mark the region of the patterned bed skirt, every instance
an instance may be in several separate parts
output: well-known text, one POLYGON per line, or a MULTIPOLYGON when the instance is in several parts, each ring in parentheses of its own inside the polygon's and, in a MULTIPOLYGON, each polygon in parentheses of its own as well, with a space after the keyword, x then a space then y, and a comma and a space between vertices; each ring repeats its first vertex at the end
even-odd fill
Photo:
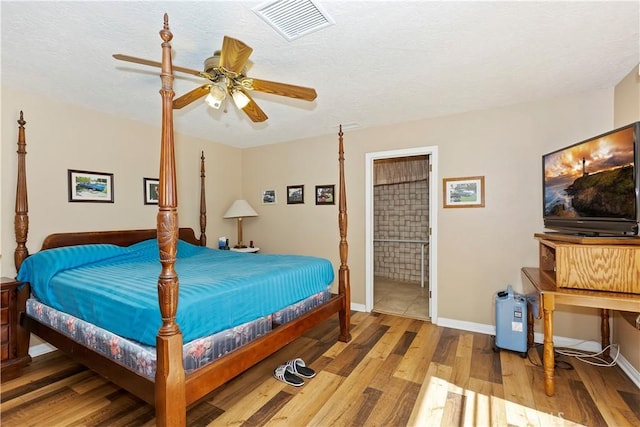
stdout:
MULTIPOLYGON (((150 379, 154 380, 156 367, 156 356, 155 347, 142 344, 133 340, 126 339, 78 318, 44 305, 35 299, 31 298, 27 300, 26 309, 28 315, 62 333, 80 344, 85 346, 150 379)), ((188 373, 206 365, 263 335, 272 330, 274 324, 285 324, 329 300, 331 296, 330 288, 290 306, 285 309, 244 324, 183 344, 183 355, 185 370, 188 373)))

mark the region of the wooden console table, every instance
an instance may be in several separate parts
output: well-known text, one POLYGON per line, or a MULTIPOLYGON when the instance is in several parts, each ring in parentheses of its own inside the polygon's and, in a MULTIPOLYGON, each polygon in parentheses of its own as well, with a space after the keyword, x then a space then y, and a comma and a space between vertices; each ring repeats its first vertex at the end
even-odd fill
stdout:
MULTIPOLYGON (((542 274, 540 268, 522 267, 524 292, 528 295, 537 295, 539 299, 539 310, 538 318, 543 318, 544 325, 543 354, 544 382, 545 393, 549 396, 553 396, 555 391, 554 380, 554 367, 553 316, 556 305, 567 305, 596 308, 602 309, 601 330, 601 335, 603 349, 609 345, 609 310, 620 310, 640 313, 640 294, 561 288, 557 287, 555 283, 548 274, 542 274)), ((529 345, 533 345, 533 310, 529 309, 528 314, 529 319, 528 336, 529 345)))

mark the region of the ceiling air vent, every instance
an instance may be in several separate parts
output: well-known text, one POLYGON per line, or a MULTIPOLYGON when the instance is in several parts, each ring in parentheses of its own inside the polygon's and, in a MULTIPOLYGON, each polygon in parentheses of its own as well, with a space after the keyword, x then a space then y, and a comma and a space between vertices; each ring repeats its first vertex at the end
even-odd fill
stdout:
POLYGON ((313 32, 334 24, 333 19, 315 2, 311 0, 271 0, 251 9, 270 25, 287 40, 291 41, 313 32))

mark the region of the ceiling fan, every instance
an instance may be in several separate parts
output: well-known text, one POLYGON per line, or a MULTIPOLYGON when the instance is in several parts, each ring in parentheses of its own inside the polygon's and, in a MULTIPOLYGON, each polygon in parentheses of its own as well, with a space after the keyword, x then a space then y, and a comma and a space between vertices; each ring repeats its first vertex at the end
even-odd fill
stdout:
MULTIPOLYGON (((209 82, 200 86, 173 100, 173 109, 179 109, 205 96, 208 104, 215 109, 219 108, 227 96, 231 97, 236 105, 246 113, 253 122, 264 122, 268 117, 264 112, 250 96, 248 91, 256 91, 309 101, 313 101, 317 96, 315 89, 311 88, 253 78, 246 76, 246 65, 253 49, 241 41, 224 35, 222 48, 204 61, 204 72, 178 66, 173 66, 174 71, 190 74, 209 80, 209 82)), ((121 54, 113 54, 114 59, 152 66, 160 67, 162 63, 121 54)))

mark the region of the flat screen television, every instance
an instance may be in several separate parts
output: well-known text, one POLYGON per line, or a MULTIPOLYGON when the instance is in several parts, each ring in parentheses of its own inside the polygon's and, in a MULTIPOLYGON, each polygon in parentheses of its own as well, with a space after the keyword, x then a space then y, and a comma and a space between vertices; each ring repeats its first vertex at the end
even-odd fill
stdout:
POLYGON ((640 218, 640 121, 558 150, 542 156, 543 178, 543 215, 545 228, 563 233, 590 236, 638 236, 640 218))

